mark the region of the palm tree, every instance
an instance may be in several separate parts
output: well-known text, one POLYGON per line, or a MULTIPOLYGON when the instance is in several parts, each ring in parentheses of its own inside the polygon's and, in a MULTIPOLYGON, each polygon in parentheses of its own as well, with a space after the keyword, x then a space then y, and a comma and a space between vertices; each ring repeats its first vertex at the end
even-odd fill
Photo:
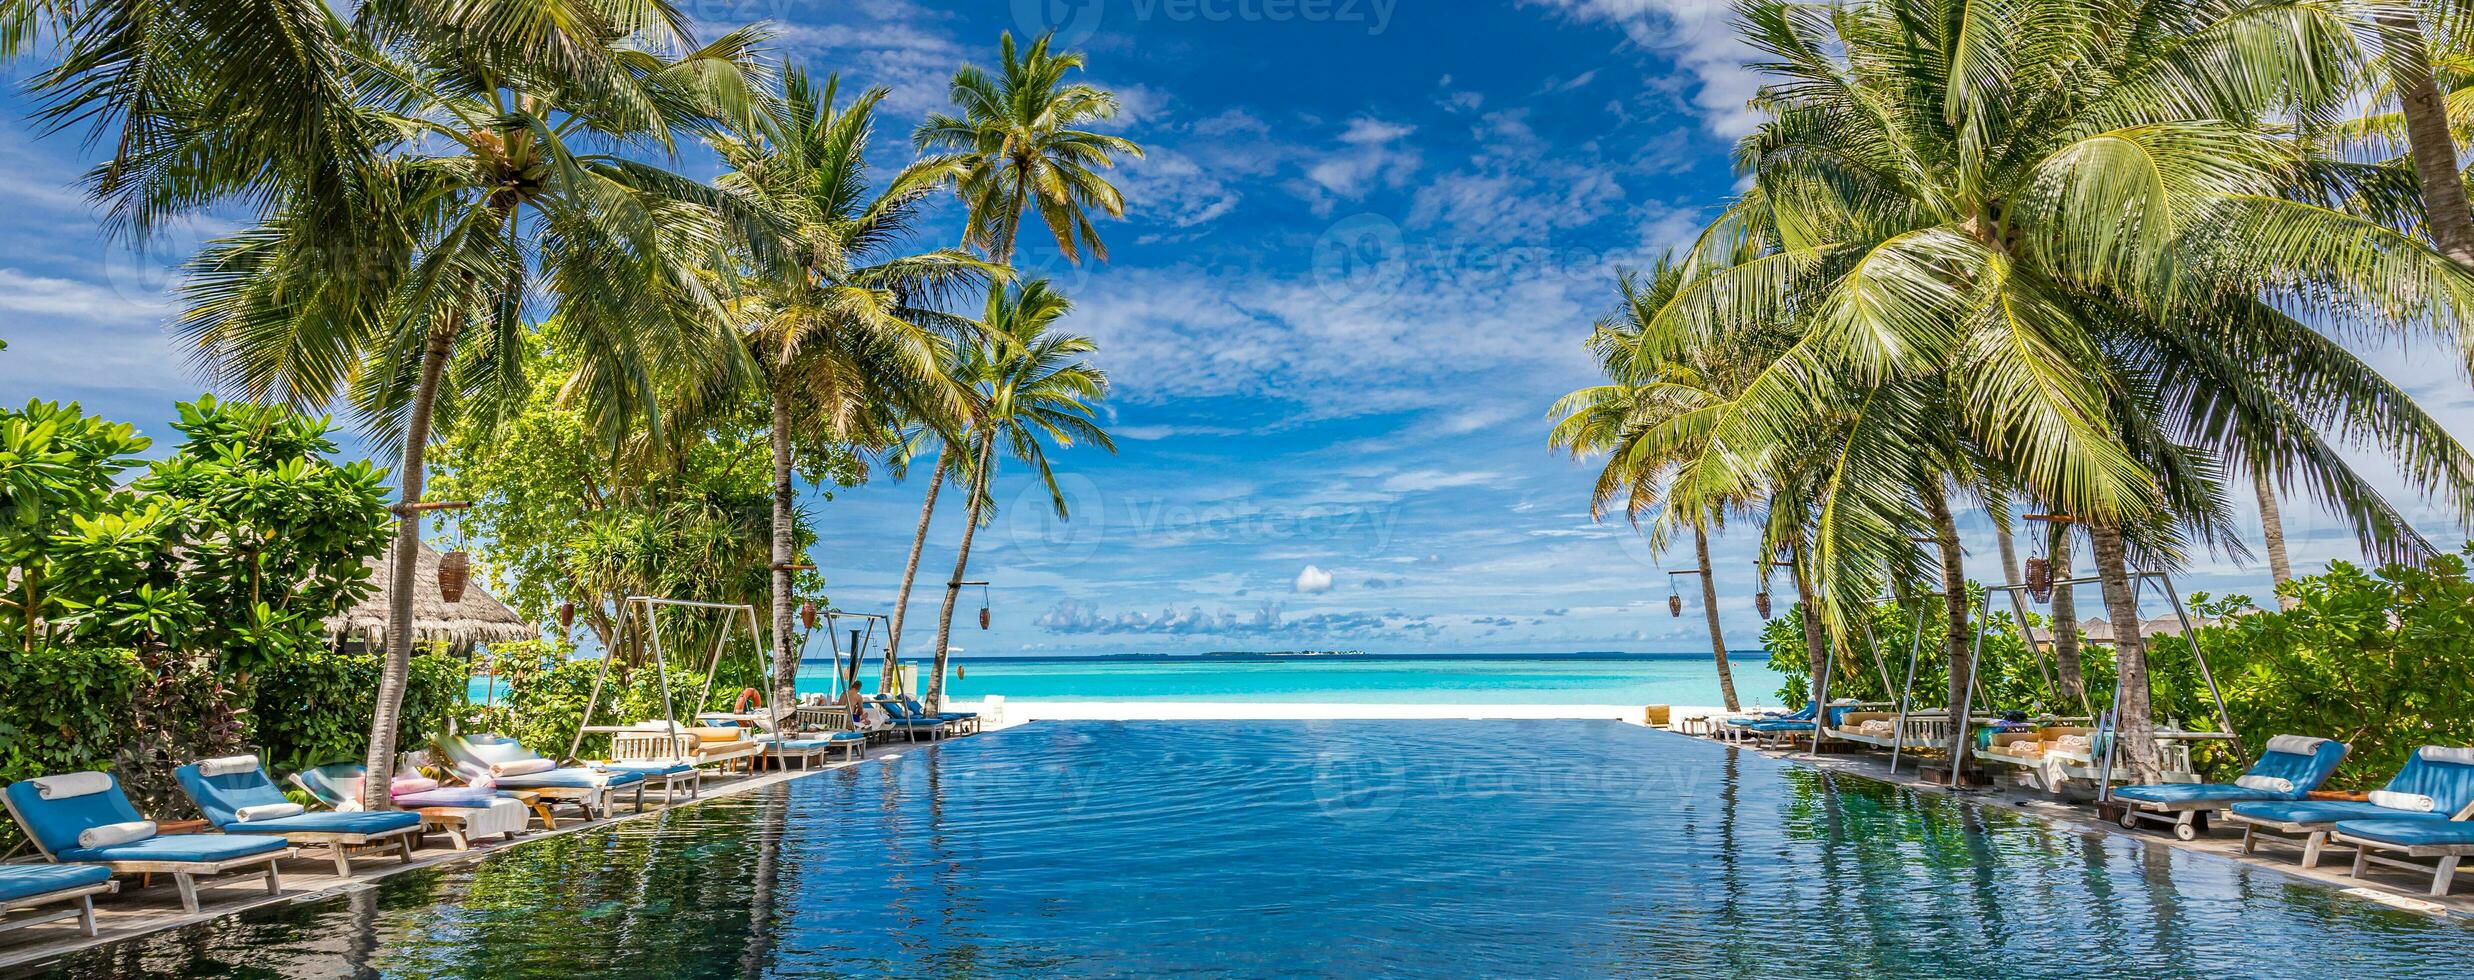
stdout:
MULTIPOLYGON (((925 199, 951 178, 958 165, 947 159, 918 160, 893 175, 882 190, 869 186, 866 154, 883 89, 871 89, 837 110, 838 79, 829 77, 820 88, 802 71, 791 72, 782 95, 746 133, 711 140, 729 169, 719 185, 779 226, 778 264, 753 268, 732 313, 761 376, 771 415, 773 514, 771 623, 777 704, 793 696, 798 660, 792 633, 795 507, 792 477, 801 426, 839 443, 886 442, 898 408, 945 419, 955 413, 964 394, 940 372, 950 340, 971 330, 969 323, 938 306, 958 289, 981 288, 1004 272, 956 248, 912 253, 902 247, 925 199)), ((736 387, 728 376, 718 379, 724 392, 736 387)))
POLYGON ((1063 449, 1085 441, 1113 453, 1114 442, 1093 418, 1109 384, 1105 374, 1082 359, 1097 348, 1087 337, 1051 331, 1071 309, 1071 302, 1041 279, 991 291, 982 322, 986 337, 967 346, 954 374, 972 389, 969 474, 962 484, 970 493, 966 524, 940 612, 926 702, 931 711, 941 706, 952 618, 967 570, 973 538, 992 501, 990 488, 998 449, 1033 468, 1061 520, 1070 514, 1047 457, 1047 443, 1063 449))
POLYGON ((942 487, 946 481, 960 477, 955 472, 957 438, 924 426, 924 430, 906 444, 904 452, 914 454, 924 450, 918 443, 930 439, 936 442, 937 449, 894 607, 888 622, 887 652, 879 682, 881 690, 889 690, 893 684, 908 604, 942 487))
POLYGON ((2464 94, 2467 79, 2474 76, 2474 60, 2467 57, 2467 41, 2474 38, 2474 10, 2459 0, 2437 0, 2426 5, 2438 12, 2441 29, 2436 38, 2425 30, 2426 20, 2410 2, 2371 6, 2372 38, 2386 76, 2383 94, 2397 100, 2407 154, 2421 199, 2424 223, 2436 247, 2458 265, 2474 273, 2474 205, 2469 202, 2453 118, 2464 114, 2450 112, 2450 96, 2464 94), (2434 50, 2433 39, 2449 42, 2434 50))
MULTIPOLYGON (((2177 526, 2222 543, 2212 457, 2249 438, 2312 456, 2321 489, 2343 491, 2359 534, 2382 549, 2423 546, 2313 448, 2323 429, 2365 435, 2342 415, 2273 411, 2310 371, 2343 367, 2335 352, 2316 345, 2275 384, 2218 374, 2259 410, 2205 414, 2185 388, 2164 402, 2157 382, 2208 349, 2262 351, 2261 336, 2294 336, 2259 313, 2267 305, 2345 330, 2451 329, 2474 307, 2474 280, 2424 243, 2373 220, 2279 195, 2305 163, 2295 143, 2270 134, 2265 120, 2341 103, 2344 80, 2313 80, 2314 45, 2343 32, 2344 22, 2323 10, 2281 7, 2277 18, 2238 5, 2140 0, 2095 4, 1899 0, 1824 14, 1786 0, 1762 0, 1743 8, 1748 40, 1771 55, 1762 127, 1739 148, 1753 186, 1695 247, 1683 285, 1644 331, 1643 357, 1669 356, 1747 320, 1795 324, 1796 339, 1709 422, 1701 472, 1677 508, 1762 486, 1794 448, 1824 432, 1828 473, 1810 502, 1812 554, 1834 625, 1884 581, 1916 528, 1931 528, 1949 560, 1945 491, 1999 485, 2087 522, 2097 542, 2110 607, 2129 598, 2119 566, 2134 555, 2170 562, 2177 526), (2155 28, 2123 35, 2122 22, 2155 28)), ((2377 376, 2358 371, 2340 400, 2368 411, 2377 376)), ((2460 500, 2457 475, 2415 469, 2418 478, 2460 500)), ((2418 425, 2408 439, 2443 457, 2456 452, 2418 425)))
POLYGON ((440 408, 491 415, 521 398, 528 296, 546 294, 557 308, 542 328, 578 361, 569 391, 589 408, 614 446, 630 421, 651 416, 656 364, 689 365, 737 355, 731 337, 702 327, 719 313, 699 277, 735 241, 753 241, 771 254, 763 222, 718 192, 634 158, 743 113, 758 100, 761 80, 751 54, 763 34, 745 29, 671 55, 660 54, 668 22, 616 34, 598 29, 541 64, 495 59, 497 45, 394 30, 380 17, 376 30, 351 37, 357 126, 376 150, 349 168, 349 206, 309 193, 278 193, 258 226, 211 243, 193 263, 182 330, 218 380, 257 399, 318 403, 348 389, 367 422, 400 443, 398 526, 391 575, 390 631, 369 747, 369 807, 384 808, 411 648, 410 621, 426 447, 440 408))
POLYGON ((949 93, 957 114, 932 114, 914 133, 918 148, 953 153, 965 162, 956 186, 969 209, 965 243, 980 247, 997 263, 1011 265, 1024 212, 1035 207, 1067 259, 1078 262, 1083 248, 1104 261, 1108 255, 1094 228, 1091 211, 1122 218, 1121 193, 1097 171, 1114 167, 1116 156, 1142 157, 1142 148, 1128 139, 1080 128, 1115 117, 1120 108, 1114 94, 1091 85, 1066 81, 1068 75, 1085 67, 1081 53, 1051 53, 1052 34, 1042 36, 1019 55, 1010 32, 1000 35, 999 73, 993 77, 976 66, 965 66, 952 77, 949 93))
MULTIPOLYGON (((1605 455, 1593 496, 1592 517, 1602 516, 1604 506, 1619 496, 1627 499, 1626 512, 1635 518, 1657 497, 1657 486, 1672 468, 1699 451, 1698 445, 1661 440, 1659 428, 1683 424, 1694 412, 1725 398, 1717 389, 1730 380, 1728 368, 1741 366, 1740 348, 1694 347, 1686 357, 1645 364, 1634 354, 1643 325, 1680 285, 1681 271, 1668 257, 1662 257, 1644 278, 1627 269, 1619 273, 1620 308, 1598 322, 1587 344, 1611 383, 1580 389, 1558 400, 1549 415, 1560 417, 1549 436, 1550 447, 1580 457, 1605 455)), ((1718 610, 1707 528, 1722 515, 1712 511, 1687 521, 1703 580, 1702 605, 1724 706, 1730 712, 1741 710, 1718 610)))

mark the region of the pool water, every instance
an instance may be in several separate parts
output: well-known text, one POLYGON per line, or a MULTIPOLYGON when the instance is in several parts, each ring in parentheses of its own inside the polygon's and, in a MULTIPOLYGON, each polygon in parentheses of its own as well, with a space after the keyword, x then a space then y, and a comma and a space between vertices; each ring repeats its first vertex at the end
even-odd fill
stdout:
POLYGON ((2474 960, 2474 927, 2394 910, 2236 862, 2080 831, 1612 722, 1045 723, 943 744, 622 824, 530 843, 464 866, 398 874, 350 895, 274 908, 74 955, 38 976, 736 977, 1231 974, 1239 975, 2428 976, 2474 960))

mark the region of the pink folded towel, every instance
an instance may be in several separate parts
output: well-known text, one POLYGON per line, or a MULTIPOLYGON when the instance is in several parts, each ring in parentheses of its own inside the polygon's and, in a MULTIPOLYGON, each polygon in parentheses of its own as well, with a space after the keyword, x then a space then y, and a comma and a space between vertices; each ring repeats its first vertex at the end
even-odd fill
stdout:
POLYGON ((440 785, 437 780, 423 777, 401 777, 393 780, 390 785, 391 795, 401 795, 426 792, 437 789, 440 785))

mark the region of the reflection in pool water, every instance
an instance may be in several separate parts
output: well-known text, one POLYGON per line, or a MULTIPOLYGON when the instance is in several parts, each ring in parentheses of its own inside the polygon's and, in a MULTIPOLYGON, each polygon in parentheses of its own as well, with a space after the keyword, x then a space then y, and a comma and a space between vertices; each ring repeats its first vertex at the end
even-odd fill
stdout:
POLYGON ((1611 722, 1426 722, 1051 723, 963 740, 607 828, 530 843, 470 865, 398 874, 346 896, 275 908, 82 953, 48 967, 57 976, 663 977, 1152 973, 1522 975, 2427 975, 2435 964, 2474 962, 2474 928, 2386 909, 2232 862, 2083 833, 1611 722))

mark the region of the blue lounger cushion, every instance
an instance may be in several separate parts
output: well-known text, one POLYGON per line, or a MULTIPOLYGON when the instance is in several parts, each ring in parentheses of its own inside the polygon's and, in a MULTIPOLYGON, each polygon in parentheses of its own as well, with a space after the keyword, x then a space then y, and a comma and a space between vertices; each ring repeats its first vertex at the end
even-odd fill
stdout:
POLYGON ((2279 735, 2269 741, 2259 760, 2242 777, 2255 785, 2219 784, 2157 784, 2126 786, 2113 791, 2114 796, 2139 802, 2159 804, 2233 803, 2247 801, 2299 801, 2330 777, 2345 757, 2348 746, 2335 740, 2279 735))
POLYGON ((643 760, 639 761, 619 761, 608 763, 605 768, 611 771, 641 774, 644 778, 650 778, 693 773, 697 771, 696 766, 690 763, 643 760))
POLYGON ((2366 819, 2341 821, 2334 826, 2336 831, 2347 836, 2400 847, 2427 846, 2474 846, 2474 823, 2463 821, 2403 819, 2366 819))
POLYGON ((250 821, 238 819, 240 808, 287 803, 287 799, 260 768, 253 767, 237 772, 210 773, 203 764, 190 764, 174 769, 175 780, 198 806, 210 824, 227 833, 278 835, 289 833, 375 835, 419 827, 419 815, 401 811, 376 811, 300 813, 291 816, 250 821))
POLYGON ((382 811, 316 812, 281 818, 235 823, 230 826, 233 831, 249 834, 290 834, 299 833, 376 835, 418 827, 421 821, 418 814, 400 810, 382 811))
POLYGON ((110 869, 95 865, 0 865, 0 902, 15 901, 77 887, 104 883, 112 878, 110 869))
POLYGON ((101 790, 71 796, 43 797, 37 779, 18 780, 2 790, 24 829, 46 853, 58 860, 71 860, 61 855, 79 847, 79 836, 88 829, 108 825, 138 822, 144 819, 134 808, 117 782, 106 774, 94 773, 105 784, 101 790))
POLYGON ((98 848, 73 848, 56 853, 61 861, 106 863, 134 861, 192 863, 211 863, 284 850, 291 845, 284 837, 240 834, 185 834, 158 836, 130 843, 98 848))
POLYGON ((434 790, 397 795, 392 799, 397 806, 411 808, 440 807, 487 809, 499 795, 495 790, 470 787, 442 787, 434 790))
POLYGON ((613 788, 645 781, 646 776, 644 772, 613 769, 603 771, 581 768, 567 768, 515 776, 495 777, 494 786, 511 789, 555 788, 584 789, 604 787, 613 788))
POLYGON ((1745 718, 1735 718, 1727 719, 1727 724, 1739 726, 1750 726, 1798 721, 1809 721, 1817 715, 1818 709, 1815 703, 1809 702, 1806 706, 1790 714, 1745 718))
POLYGON ((2330 824, 2346 820, 2405 819, 2427 819, 2446 820, 2447 814, 2416 814, 2377 806, 2368 802, 2336 800, 2303 800, 2299 801, 2258 801, 2237 803, 2231 807, 2231 812, 2239 816, 2271 822, 2298 824, 2330 824))

